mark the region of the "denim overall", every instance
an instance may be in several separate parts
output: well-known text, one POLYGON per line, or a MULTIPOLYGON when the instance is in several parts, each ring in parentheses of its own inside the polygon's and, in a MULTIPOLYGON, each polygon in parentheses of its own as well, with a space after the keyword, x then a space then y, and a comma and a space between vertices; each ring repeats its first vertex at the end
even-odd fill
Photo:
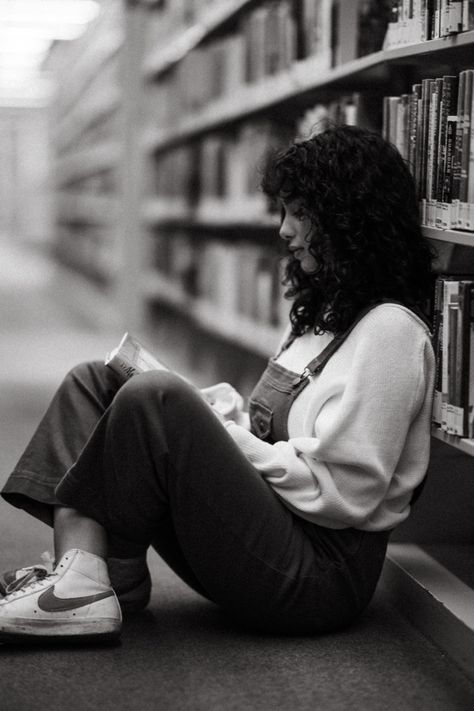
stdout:
MULTIPOLYGON (((301 374, 289 370, 276 362, 276 358, 294 342, 296 336, 290 335, 276 356, 270 359, 267 367, 252 393, 249 402, 249 412, 251 428, 251 432, 260 439, 271 444, 289 439, 288 428, 288 415, 293 402, 309 383, 311 377, 320 374, 331 357, 344 342, 360 320, 370 311, 381 303, 400 303, 395 301, 389 300, 378 302, 367 307, 359 313, 356 319, 347 330, 337 336, 306 366, 301 374)), ((418 309, 412 308, 413 312, 418 316, 428 325, 426 318, 418 309)), ((424 480, 415 491, 412 501, 419 497, 424 480)))

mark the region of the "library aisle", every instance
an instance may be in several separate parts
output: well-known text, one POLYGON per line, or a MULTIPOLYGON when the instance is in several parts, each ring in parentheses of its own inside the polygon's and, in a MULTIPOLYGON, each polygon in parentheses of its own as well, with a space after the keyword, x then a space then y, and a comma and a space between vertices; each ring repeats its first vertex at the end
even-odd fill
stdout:
MULTIPOLYGON (((360 710, 466 711, 474 707, 474 686, 451 660, 387 604, 382 592, 378 592, 371 606, 357 623, 343 632, 320 637, 282 637, 251 634, 231 626, 213 606, 182 584, 154 554, 149 554, 154 586, 150 609, 127 620, 120 647, 0 647, 1 666, 0 691, 2 711, 28 711, 43 707, 52 711, 99 708, 105 711, 168 709, 260 709, 321 709, 325 711, 360 710)), ((46 257, 4 239, 0 240, 0 317, 2 326, 0 344, 0 444, 1 482, 26 443, 63 373, 78 360, 102 357, 118 335, 114 329, 100 329, 78 317, 64 302, 64 275, 46 257)), ((43 550, 51 547, 50 530, 0 502, 0 567, 35 561, 43 550)))

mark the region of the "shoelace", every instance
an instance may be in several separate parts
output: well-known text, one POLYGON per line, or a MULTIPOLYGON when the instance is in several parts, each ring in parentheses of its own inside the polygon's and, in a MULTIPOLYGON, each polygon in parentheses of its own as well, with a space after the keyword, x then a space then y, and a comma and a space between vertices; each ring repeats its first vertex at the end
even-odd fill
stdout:
POLYGON ((54 566, 54 559, 52 555, 49 551, 45 551, 40 556, 44 565, 27 566, 16 571, 16 578, 7 585, 1 591, 4 598, 29 586, 35 583, 40 582, 47 576, 53 572, 54 566))
POLYGON ((37 583, 42 581, 51 574, 43 567, 33 567, 23 576, 16 580, 11 582, 6 588, 5 593, 5 599, 17 592, 22 591, 29 587, 33 586, 37 583))

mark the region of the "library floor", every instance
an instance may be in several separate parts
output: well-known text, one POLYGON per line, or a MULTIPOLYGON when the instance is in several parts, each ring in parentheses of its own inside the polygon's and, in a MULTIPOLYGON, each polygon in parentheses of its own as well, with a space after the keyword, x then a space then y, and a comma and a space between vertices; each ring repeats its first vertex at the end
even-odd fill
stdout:
MULTIPOLYGON (((0 705, 3 711, 28 711, 44 707, 52 711, 97 709, 119 711, 169 709, 217 710, 252 709, 320 709, 324 711, 371 710, 464 711, 474 708, 474 687, 452 661, 388 605, 380 591, 363 617, 348 630, 328 636, 289 638, 248 634, 229 625, 215 607, 190 590, 153 554, 149 556, 154 586, 150 609, 126 620, 121 645, 113 647, 35 648, 1 646, 0 705)), ((56 269, 42 256, 0 239, 0 363, 0 484, 4 481, 31 434, 50 397, 65 371, 78 360, 102 357, 120 335, 113 331, 99 330, 66 308, 56 269)), ((0 566, 31 562, 52 545, 50 530, 0 501, 0 566)))

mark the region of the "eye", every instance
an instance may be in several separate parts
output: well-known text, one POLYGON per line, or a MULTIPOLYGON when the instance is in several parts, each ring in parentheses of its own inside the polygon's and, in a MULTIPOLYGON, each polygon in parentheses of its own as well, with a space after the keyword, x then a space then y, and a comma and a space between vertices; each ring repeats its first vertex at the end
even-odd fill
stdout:
POLYGON ((297 220, 301 222, 304 221, 304 220, 306 216, 303 210, 301 209, 297 209, 299 210, 295 211, 294 216, 297 220))

